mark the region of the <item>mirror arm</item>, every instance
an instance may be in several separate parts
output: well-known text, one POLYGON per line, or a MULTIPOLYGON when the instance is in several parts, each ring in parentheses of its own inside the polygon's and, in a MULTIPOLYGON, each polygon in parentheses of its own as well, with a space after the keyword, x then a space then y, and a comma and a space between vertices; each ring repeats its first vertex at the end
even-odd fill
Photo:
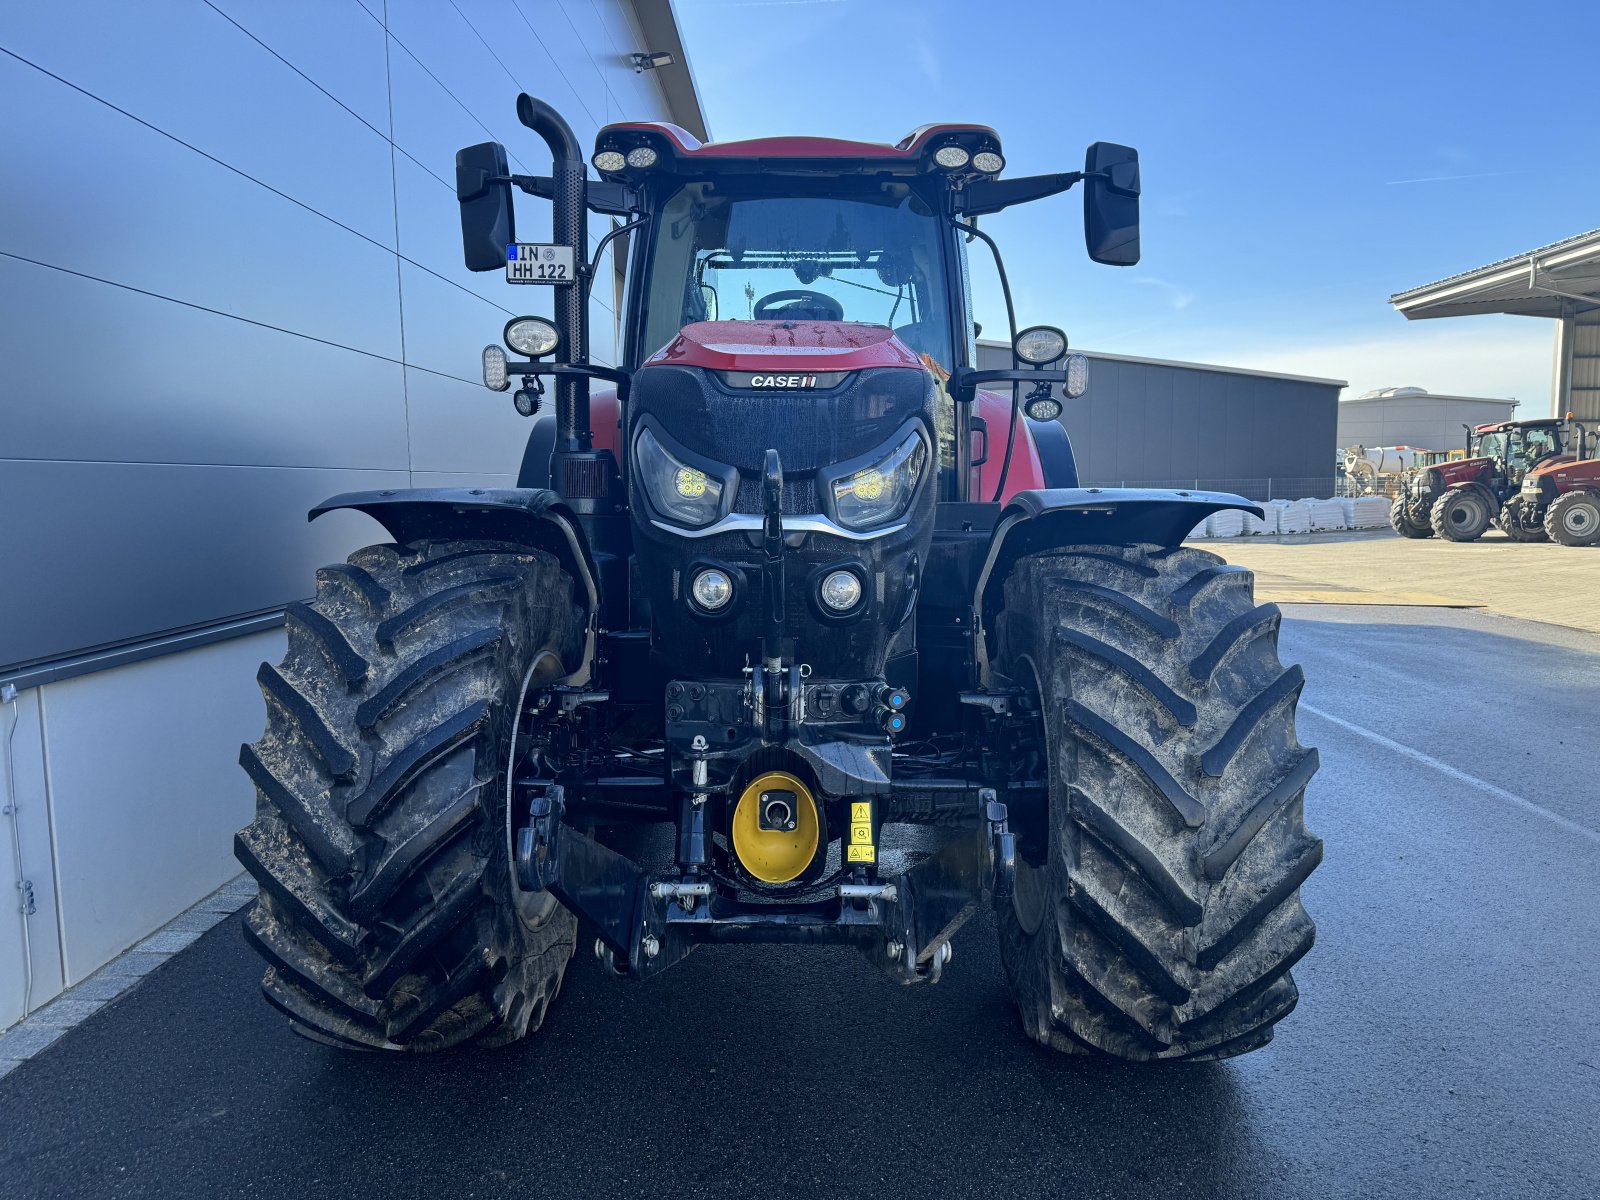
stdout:
POLYGON ((617 385, 619 402, 626 404, 631 386, 632 376, 630 372, 594 364, 553 363, 530 360, 521 362, 509 361, 506 368, 508 376, 550 376, 559 379, 599 379, 617 385))
POLYGON ((1085 177, 1083 172, 1075 172, 1025 177, 1007 180, 982 180, 971 183, 952 196, 955 210, 970 216, 979 216, 994 213, 1016 204, 1030 202, 1067 191, 1085 177))
MULTIPOLYGON (((590 211, 607 215, 632 216, 644 212, 643 200, 639 193, 619 183, 603 181, 589 181, 586 190, 586 201, 590 211)), ((512 175, 489 181, 494 182, 508 181, 526 194, 545 199, 552 199, 554 195, 554 180, 547 176, 512 175)))
POLYGON ((646 215, 641 215, 632 221, 617 227, 608 232, 599 242, 587 267, 588 276, 593 279, 598 271, 602 255, 609 244, 618 237, 647 223, 650 218, 646 215))

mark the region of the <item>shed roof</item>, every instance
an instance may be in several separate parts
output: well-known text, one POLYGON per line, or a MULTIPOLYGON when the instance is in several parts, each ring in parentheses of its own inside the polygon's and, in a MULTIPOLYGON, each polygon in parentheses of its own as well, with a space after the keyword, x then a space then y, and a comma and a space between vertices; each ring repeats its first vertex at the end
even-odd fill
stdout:
POLYGON ((1499 313, 1557 318, 1571 312, 1600 307, 1600 228, 1391 296, 1390 303, 1408 319, 1499 313))
POLYGON ((1414 392, 1401 395, 1367 395, 1342 398, 1340 402, 1341 406, 1378 403, 1387 403, 1397 405, 1408 403, 1433 402, 1483 404, 1489 404, 1503 406, 1517 406, 1520 402, 1514 399, 1460 396, 1427 392, 1414 392))

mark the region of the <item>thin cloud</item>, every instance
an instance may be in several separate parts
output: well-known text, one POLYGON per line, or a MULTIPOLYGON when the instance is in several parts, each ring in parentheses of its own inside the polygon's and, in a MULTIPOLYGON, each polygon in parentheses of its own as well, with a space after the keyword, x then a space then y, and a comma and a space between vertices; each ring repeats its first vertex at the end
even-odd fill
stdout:
POLYGON ((1174 282, 1152 276, 1139 276, 1132 280, 1135 284, 1154 287, 1163 293, 1174 310, 1181 310, 1188 307, 1195 298, 1195 293, 1174 282))
POLYGON ((936 87, 942 86, 942 72, 939 59, 930 41, 921 34, 913 39, 912 47, 917 65, 925 79, 932 85, 936 87))
POLYGON ((1513 173, 1502 171, 1498 172, 1432 176, 1390 181, 1385 181, 1385 186, 1390 186, 1423 183, 1502 177, 1513 173))

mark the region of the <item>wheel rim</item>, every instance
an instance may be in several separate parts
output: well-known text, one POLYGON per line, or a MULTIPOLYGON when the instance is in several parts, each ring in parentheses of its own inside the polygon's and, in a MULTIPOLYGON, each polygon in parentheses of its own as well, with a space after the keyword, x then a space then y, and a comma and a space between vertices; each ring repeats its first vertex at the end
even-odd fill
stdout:
POLYGON ((1048 904, 1050 856, 1053 850, 1053 823, 1050 812, 1051 798, 1050 782, 1054 777, 1056 763, 1044 717, 1042 690, 1036 665, 1028 655, 1020 660, 1026 664, 1033 686, 1033 696, 1038 702, 1046 771, 1046 808, 1041 824, 1045 831, 1045 846, 1040 866, 1035 866, 1026 860, 1032 847, 1025 845, 1027 822, 1012 821, 1017 837, 1017 849, 1012 897, 1012 908, 1019 925, 1030 936, 1036 933, 1043 923, 1048 904))
POLYGON ((1482 519, 1483 509, 1481 503, 1474 497, 1465 497, 1453 504, 1447 512, 1447 519, 1454 530, 1461 531, 1477 527, 1482 519))
POLYGON ((1568 534, 1577 537, 1586 537, 1593 533, 1597 524, 1597 512, 1593 506, 1586 504, 1578 504, 1569 507, 1562 517, 1562 528, 1568 534))

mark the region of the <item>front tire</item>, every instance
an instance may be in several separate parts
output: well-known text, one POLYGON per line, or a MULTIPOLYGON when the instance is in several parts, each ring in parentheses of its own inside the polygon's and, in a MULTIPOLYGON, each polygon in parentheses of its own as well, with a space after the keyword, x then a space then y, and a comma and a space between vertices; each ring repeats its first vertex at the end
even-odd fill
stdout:
POLYGON ((1565 546, 1584 547, 1600 543, 1600 494, 1588 491, 1573 491, 1562 495, 1552 502, 1545 515, 1544 527, 1550 538, 1565 546))
POLYGON ((262 887, 245 925, 248 938, 268 962, 262 990, 302 1034, 343 1047, 432 1051, 464 1043, 504 1044, 539 1026, 573 952, 576 920, 547 894, 524 894, 511 877, 505 820, 506 777, 514 712, 525 678, 537 684, 567 674, 577 662, 583 620, 569 580, 551 556, 519 546, 482 542, 433 542, 411 547, 374 546, 319 572, 315 600, 287 609, 288 653, 279 668, 264 663, 258 677, 268 706, 264 737, 241 750, 241 763, 257 787, 257 817, 235 839, 235 854, 262 887))
POLYGON ((1495 510, 1486 493, 1475 487, 1448 492, 1434 503, 1430 516, 1431 527, 1437 536, 1451 541, 1466 542, 1477 540, 1489 529, 1496 515, 1495 510))
POLYGON ((1312 946, 1315 928, 1299 902, 1299 886, 1321 860, 1322 844, 1303 825, 1304 788, 1318 766, 1317 752, 1296 742, 1294 712, 1304 676, 1277 660, 1277 606, 1253 604, 1251 574, 1201 550, 1103 546, 1075 548, 1023 558, 1006 583, 997 663, 1014 685, 1038 694, 1049 779, 1047 820, 1020 820, 1015 898, 998 910, 1002 960, 1027 1033, 1060 1050, 1132 1060, 1224 1058, 1259 1047, 1299 999, 1289 968, 1312 946))
POLYGON ((1523 497, 1519 495, 1509 499, 1502 509, 1498 524, 1502 531, 1514 541, 1526 543, 1544 542, 1548 540, 1548 534, 1540 524, 1527 521, 1525 514, 1527 505, 1523 497))
POLYGON ((1390 507, 1389 521, 1393 530, 1405 538, 1421 539, 1433 536, 1432 528, 1426 521, 1418 522, 1413 520, 1408 499, 1402 495, 1394 500, 1390 507))

